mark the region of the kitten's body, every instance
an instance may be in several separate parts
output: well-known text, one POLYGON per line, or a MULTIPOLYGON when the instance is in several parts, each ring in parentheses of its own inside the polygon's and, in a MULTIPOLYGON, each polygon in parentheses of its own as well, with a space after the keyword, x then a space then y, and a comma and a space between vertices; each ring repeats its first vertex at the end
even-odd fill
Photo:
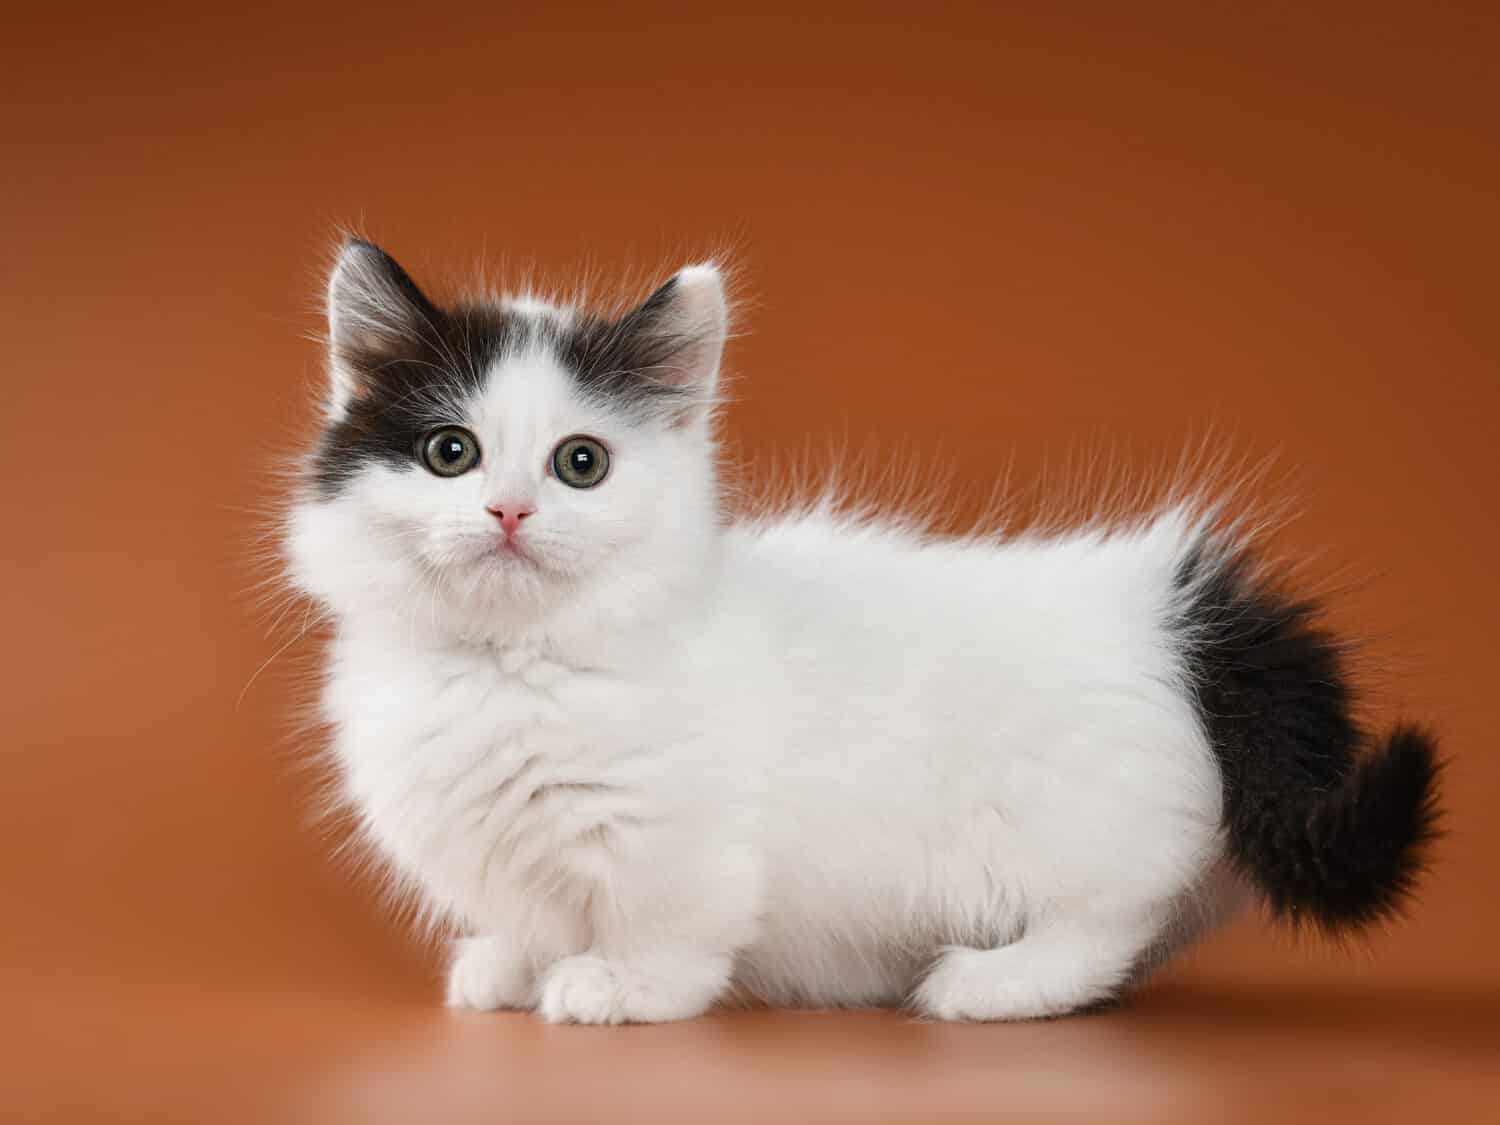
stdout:
MULTIPOLYGON (((993 1019, 1059 1014, 1113 995, 1132 973, 1215 919, 1236 900, 1242 872, 1262 882, 1278 907, 1306 907, 1328 922, 1356 921, 1392 905, 1427 831, 1428 772, 1403 778, 1403 791, 1373 812, 1339 795, 1362 777, 1341 691, 1328 699, 1294 677, 1322 675, 1332 652, 1293 606, 1268 600, 1227 543, 1183 507, 1129 527, 1044 538, 944 541, 820 511, 723 526, 705 398, 667 407, 579 392, 601 350, 619 371, 624 320, 587 346, 572 315, 515 309, 438 311, 377 250, 353 243, 333 279, 336 388, 331 423, 292 521, 293 574, 338 617, 325 704, 346 789, 377 847, 433 908, 470 932, 451 969, 450 1000, 481 1007, 537 1007, 548 1019, 605 1022, 692 1017, 732 989, 777 1004, 912 1004, 935 1017, 993 1019), (417 397, 426 403, 411 425, 467 424, 486 446, 484 468, 447 481, 357 442, 417 397), (586 493, 527 475, 570 432, 609 439, 612 475, 586 493), (523 557, 497 557, 485 501, 522 491, 533 509, 523 557), (1279 840, 1289 828, 1353 898, 1322 897, 1299 853, 1279 876, 1279 840), (1233 723, 1247 705, 1266 729, 1297 728, 1264 746, 1233 723), (505 317, 512 322, 489 352, 453 354, 505 317), (1244 652, 1245 613, 1262 626, 1274 609, 1273 635, 1244 652), (1203 709, 1212 694, 1236 701, 1217 718, 1203 709), (405 385, 376 384, 405 363, 405 385), (517 334, 517 317, 550 327, 517 334)), ((630 327, 655 341, 655 376, 677 390, 712 384, 723 327, 716 278, 691 270, 652 299, 668 321, 630 327)), ((1426 745, 1396 755, 1431 765, 1426 745)))

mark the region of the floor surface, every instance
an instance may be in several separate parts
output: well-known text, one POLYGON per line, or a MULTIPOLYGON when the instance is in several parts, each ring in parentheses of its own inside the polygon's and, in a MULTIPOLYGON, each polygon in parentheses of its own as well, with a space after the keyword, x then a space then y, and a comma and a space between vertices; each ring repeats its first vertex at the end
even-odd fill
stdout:
POLYGON ((1227 985, 1203 979, 1173 979, 1116 1010, 1080 1018, 1011 1026, 957 1026, 921 1023, 894 1013, 725 1013, 680 1025, 610 1029, 548 1026, 523 1014, 448 1013, 429 995, 403 997, 239 989, 208 981, 136 982, 134 995, 61 989, 9 1018, 26 1020, 27 1035, 6 1051, 6 1121, 306 1122, 310 1125, 381 1125, 420 1121, 1067 1122, 1479 1122, 1500 1120, 1500 992, 1370 987, 1354 990, 1227 985))

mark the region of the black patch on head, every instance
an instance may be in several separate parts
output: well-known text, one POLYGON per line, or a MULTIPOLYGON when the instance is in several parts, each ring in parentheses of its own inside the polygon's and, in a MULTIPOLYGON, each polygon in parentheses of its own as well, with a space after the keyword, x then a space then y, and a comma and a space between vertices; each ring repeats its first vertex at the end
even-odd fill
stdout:
POLYGON ((395 262, 382 254, 387 269, 393 271, 409 304, 407 321, 390 337, 372 335, 336 344, 336 360, 356 379, 359 389, 349 400, 345 412, 325 429, 312 455, 311 476, 322 495, 331 496, 366 463, 382 461, 398 468, 415 463, 421 438, 439 425, 463 423, 448 407, 478 392, 490 364, 524 341, 530 329, 526 320, 492 307, 473 305, 444 310, 428 301, 395 262))
POLYGON ((507 354, 533 346, 546 346, 589 397, 635 416, 667 416, 693 400, 690 391, 674 378, 679 372, 673 361, 693 339, 674 329, 670 308, 676 279, 665 284, 641 305, 616 320, 582 312, 569 322, 508 311, 498 302, 475 302, 443 307, 428 299, 397 262, 374 244, 352 239, 343 252, 356 254, 363 284, 376 288, 384 301, 361 305, 379 318, 380 330, 347 333, 333 342, 334 358, 358 386, 342 416, 327 425, 312 454, 310 476, 321 496, 332 496, 366 464, 378 460, 400 468, 415 463, 421 437, 442 425, 464 423, 444 406, 461 402, 480 391, 490 369, 507 354))
POLYGON ((1329 929, 1357 926, 1397 912, 1414 886, 1436 829, 1435 740, 1418 729, 1400 725, 1380 740, 1370 740, 1351 718, 1351 702, 1339 646, 1318 624, 1315 604, 1287 599, 1259 578, 1244 557, 1218 554, 1200 546, 1181 565, 1176 584, 1182 599, 1174 625, 1185 643, 1195 702, 1221 771, 1224 788, 1224 819, 1231 855, 1262 892, 1275 915, 1298 920, 1306 917, 1329 929))
POLYGON ((698 338, 682 330, 674 315, 673 304, 677 286, 675 277, 653 292, 642 304, 615 321, 595 316, 582 316, 557 340, 559 357, 574 375, 581 389, 588 395, 627 410, 655 413, 692 402, 693 388, 682 377, 681 358, 698 338))

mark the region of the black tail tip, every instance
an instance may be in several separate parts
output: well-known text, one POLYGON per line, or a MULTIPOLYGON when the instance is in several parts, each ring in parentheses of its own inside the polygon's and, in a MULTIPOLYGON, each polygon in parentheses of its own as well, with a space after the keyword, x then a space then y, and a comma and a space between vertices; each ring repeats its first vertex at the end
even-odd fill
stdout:
POLYGON ((1308 817, 1309 869, 1279 906, 1290 916, 1309 916, 1326 931, 1341 933, 1401 915, 1430 863, 1432 846, 1439 837, 1438 779, 1441 769, 1435 736, 1417 725, 1400 724, 1356 763, 1343 788, 1314 805, 1308 817))

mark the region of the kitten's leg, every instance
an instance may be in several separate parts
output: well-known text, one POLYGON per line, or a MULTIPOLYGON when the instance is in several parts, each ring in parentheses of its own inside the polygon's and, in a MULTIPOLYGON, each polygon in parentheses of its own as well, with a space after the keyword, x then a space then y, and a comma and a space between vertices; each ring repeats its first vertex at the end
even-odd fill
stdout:
POLYGON ((547 1021, 597 1024, 650 1023, 694 1018, 707 1010, 729 986, 735 951, 749 942, 758 905, 753 863, 740 862, 712 839, 701 839, 695 844, 683 842, 670 852, 656 852, 654 863, 644 863, 612 880, 606 901, 596 904, 593 946, 587 952, 562 959, 542 974, 536 1011, 547 1021))
POLYGON ((1012 944, 990 950, 950 947, 941 954, 914 992, 912 1004, 921 1014, 944 1020, 1015 1020, 1061 1015, 1112 997, 1127 981, 1135 962, 1155 939, 1157 927, 1142 920, 1096 917, 1056 917, 1029 926, 1023 936, 1012 944))
POLYGON ((535 978, 530 966, 509 937, 480 936, 461 939, 454 943, 448 974, 446 999, 448 1006, 485 1010, 508 1009, 528 1009, 534 1006, 535 978))
MULTIPOLYGON (((537 984, 540 971, 555 961, 579 950, 583 944, 577 919, 570 918, 557 904, 532 902, 481 935, 460 939, 453 944, 447 979, 447 1005, 485 1010, 534 1008, 537 1000, 537 984)), ((513 900, 525 901, 518 890, 513 900)))
POLYGON ((646 956, 577 955, 558 962, 543 976, 537 1012, 550 1022, 600 1024, 651 1023, 690 1019, 703 1014, 726 989, 730 978, 732 955, 683 949, 646 956))

